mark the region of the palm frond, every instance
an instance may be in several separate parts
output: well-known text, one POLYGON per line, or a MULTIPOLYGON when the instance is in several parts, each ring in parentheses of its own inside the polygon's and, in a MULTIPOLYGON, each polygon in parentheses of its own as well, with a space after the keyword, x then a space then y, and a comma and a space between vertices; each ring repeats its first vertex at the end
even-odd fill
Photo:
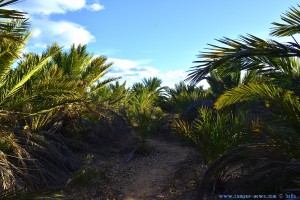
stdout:
POLYGON ((299 97, 294 93, 283 88, 262 83, 258 84, 251 83, 247 85, 235 88, 226 92, 219 98, 215 104, 216 109, 221 109, 225 107, 233 104, 247 101, 260 100, 265 101, 265 108, 260 111, 259 117, 263 119, 262 127, 264 134, 268 135, 272 139, 274 143, 281 147, 282 150, 296 158, 299 158, 300 154, 299 143, 299 133, 300 125, 299 127, 300 115, 300 102, 299 97))
POLYGON ((297 95, 300 95, 300 86, 299 88, 300 82, 300 62, 299 57, 287 57, 289 58, 283 57, 285 58, 271 58, 265 59, 265 63, 269 66, 265 68, 258 71, 258 72, 268 83, 279 86, 288 90, 294 91, 297 95))
POLYGON ((111 77, 113 78, 108 78, 102 81, 98 80, 97 83, 97 85, 96 86, 92 86, 91 89, 91 91, 89 92, 92 96, 93 95, 97 94, 97 92, 110 83, 111 83, 120 79, 122 77, 111 77))
POLYGON ((289 91, 279 87, 266 84, 262 83, 260 84, 250 83, 250 84, 238 87, 235 88, 226 92, 216 101, 215 106, 217 109, 221 109, 225 107, 233 104, 247 101, 260 99, 265 101, 267 108, 271 106, 276 108, 275 112, 288 115, 290 119, 299 120, 300 118, 300 104, 299 97, 295 95, 292 91, 289 91))
POLYGON ((198 189, 197 199, 204 199, 216 197, 220 194, 267 194, 279 194, 291 190, 299 191, 299 184, 298 186, 294 183, 300 175, 300 164, 298 160, 293 161, 287 156, 280 151, 277 147, 273 145, 260 143, 261 144, 249 144, 241 145, 221 157, 212 163, 208 168, 198 189))
POLYGON ((289 115, 296 120, 300 117, 300 109, 299 105, 300 105, 299 99, 292 91, 288 91, 282 88, 262 83, 259 84, 251 83, 250 84, 238 87, 235 88, 226 92, 216 101, 215 106, 217 109, 221 109, 225 107, 233 104, 247 101, 260 99, 265 100, 268 106, 275 106, 278 110, 282 110, 281 114, 282 113, 290 114, 289 115))
POLYGON ((22 38, 24 35, 28 30, 29 24, 27 19, 26 18, 26 13, 21 11, 5 9, 1 8, 2 7, 8 6, 18 2, 20 2, 20 0, 2 0, 0 3, 0 19, 2 19, 0 22, 0 39, 5 38, 10 39, 16 41, 22 41, 22 38))
POLYGON ((92 60, 90 63, 86 68, 82 75, 83 79, 87 81, 89 85, 90 86, 96 82, 101 78, 109 72, 107 71, 112 65, 112 63, 106 63, 107 59, 108 58, 100 56, 92 60))
MULTIPOLYGON (((172 120, 172 126, 171 124, 172 132, 174 132, 176 134, 186 136, 184 137, 190 138, 194 136, 192 136, 193 130, 193 128, 191 124, 181 119, 176 119, 172 120)), ((194 138, 191 139, 194 140, 194 138)))
POLYGON ((279 23, 277 22, 271 23, 275 26, 270 30, 272 30, 270 34, 273 36, 277 36, 279 37, 286 36, 290 36, 300 33, 300 12, 297 8, 293 7, 291 7, 290 10, 285 13, 284 14, 281 18, 285 23, 279 23))
POLYGON ((280 43, 274 40, 267 41, 251 35, 245 36, 240 36, 239 40, 235 40, 227 38, 216 40, 225 46, 210 45, 211 47, 208 52, 204 52, 198 56, 201 60, 194 62, 199 64, 191 69, 189 74, 186 80, 192 82, 190 83, 195 84, 203 80, 212 70, 218 69, 221 73, 225 73, 236 71, 259 69, 262 69, 270 67, 265 63, 265 57, 300 57, 300 45, 295 42, 284 43, 280 43), (234 64, 239 62, 239 65, 234 64))
POLYGON ((9 22, 3 23, 0 22, 0 29, 1 27, 3 31, 0 30, 0 34, 1 38, 4 38, 12 40, 16 42, 22 42, 22 39, 24 35, 28 32, 29 27, 29 23, 28 19, 23 19, 25 20, 14 20, 9 22))
POLYGON ((198 117, 192 122, 188 122, 181 119, 173 120, 172 127, 172 131, 180 134, 186 137, 195 143, 199 149, 202 157, 206 163, 209 163, 223 155, 237 145, 245 141, 245 137, 250 130, 250 124, 247 120, 247 113, 238 113, 234 115, 232 112, 227 113, 223 112, 216 113, 213 109, 203 106, 198 109, 198 117))
POLYGON ((46 110, 51 110, 61 106, 76 102, 84 102, 82 94, 84 93, 77 89, 77 82, 71 81, 48 80, 49 81, 40 81, 35 85, 30 88, 30 90, 24 90, 17 95, 10 99, 10 102, 7 102, 5 106, 7 109, 20 110, 24 107, 24 104, 34 105, 30 111, 31 114, 39 113, 46 110))
POLYGON ((118 80, 115 85, 113 84, 109 84, 108 86, 99 88, 95 93, 94 89, 91 90, 94 91, 90 93, 91 98, 93 102, 97 102, 103 105, 105 105, 109 107, 111 107, 117 104, 118 104, 127 98, 129 94, 128 95, 128 91, 125 86, 126 85, 126 81, 122 84, 120 86, 118 80))
POLYGON ((17 42, 10 40, 4 39, 0 39, 1 43, 0 48, 0 88, 6 83, 8 76, 12 71, 11 68, 12 64, 19 58, 19 56, 23 49, 29 37, 29 34, 23 36, 22 42, 17 42))
POLYGON ((265 84, 258 84, 250 83, 250 84, 237 87, 225 92, 225 93, 218 98, 215 104, 216 109, 221 109, 225 107, 230 105, 247 101, 256 99, 260 99, 264 97, 264 96, 268 96, 269 97, 273 95, 281 96, 283 91, 275 91, 278 93, 273 92, 277 89, 275 88, 265 84))
POLYGON ((2 87, 1 89, 3 89, 0 100, 0 104, 1 104, 5 103, 8 99, 9 98, 16 94, 25 83, 35 74, 40 70, 51 60, 52 56, 56 54, 58 50, 54 49, 51 53, 51 51, 43 54, 42 57, 33 54, 29 54, 28 57, 25 62, 22 62, 19 67, 14 70, 9 78, 9 79, 6 84, 6 87, 2 87))
MULTIPOLYGON (((26 13, 14 10, 0 9, 0 18, 15 19, 24 19, 24 16, 26 13)), ((19 2, 23 0, 1 0, 0 4, 0 8, 3 7, 11 5, 19 2)))

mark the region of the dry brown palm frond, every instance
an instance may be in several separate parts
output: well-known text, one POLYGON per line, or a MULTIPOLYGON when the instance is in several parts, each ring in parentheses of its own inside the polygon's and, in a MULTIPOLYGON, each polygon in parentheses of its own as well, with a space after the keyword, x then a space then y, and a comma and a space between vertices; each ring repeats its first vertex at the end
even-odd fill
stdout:
MULTIPOLYGON (((28 171, 30 168, 27 164, 28 161, 34 162, 30 155, 22 146, 18 144, 18 142, 13 133, 6 131, 2 129, 1 132, 0 158, 1 164, 0 168, 1 178, 1 183, 2 181, 1 188, 4 190, 13 188, 17 189, 21 188, 24 183, 25 185, 26 180, 20 178, 19 174, 23 174, 25 176, 29 175, 28 171)), ((31 183, 32 181, 31 176, 27 176, 28 181, 26 182, 31 183)))
POLYGON ((291 159, 285 155, 273 145, 265 144, 248 144, 246 145, 241 145, 215 161, 211 164, 205 174, 201 185, 199 186, 198 191, 197 198, 201 199, 217 197, 217 195, 228 194, 277 194, 289 190, 295 189, 299 190, 300 188, 293 182, 300 177, 300 161, 291 159))
POLYGON ((8 134, 11 131, 2 129, 1 143, 0 156, 0 194, 4 193, 7 189, 19 191, 21 189, 25 188, 23 192, 28 192, 46 188, 58 187, 64 185, 68 179, 69 173, 77 169, 77 165, 72 153, 63 142, 57 139, 48 137, 47 139, 43 136, 25 131, 14 130, 14 133, 8 134))
MULTIPOLYGON (((107 151, 105 147, 110 146, 122 147, 128 140, 129 130, 124 119, 114 112, 109 110, 102 109, 96 111, 104 114, 105 119, 97 115, 94 120, 89 120, 81 116, 82 112, 80 104, 76 109, 61 109, 54 117, 56 119, 51 122, 52 126, 55 121, 64 123, 56 129, 56 131, 45 131, 45 129, 33 132, 32 129, 21 130, 18 126, 14 127, 10 126, 0 126, 0 196, 8 190, 21 191, 25 193, 46 188, 55 188, 63 186, 67 182, 70 172, 76 171, 79 165, 78 160, 76 160, 72 151, 76 151, 72 148, 77 148, 77 151, 83 152, 97 149, 107 151), (76 134, 80 134, 84 137, 79 138, 65 137, 62 134, 62 130, 76 134), (78 147, 79 142, 81 146, 78 147)), ((51 126, 45 125, 46 130, 51 126)))

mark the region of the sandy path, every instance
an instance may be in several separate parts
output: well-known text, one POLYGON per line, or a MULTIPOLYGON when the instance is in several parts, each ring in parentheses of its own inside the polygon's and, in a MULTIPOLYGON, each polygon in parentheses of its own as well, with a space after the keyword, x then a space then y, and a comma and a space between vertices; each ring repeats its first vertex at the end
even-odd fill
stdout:
POLYGON ((105 157, 101 154, 95 154, 95 162, 101 164, 92 165, 91 168, 96 170, 99 175, 91 178, 88 183, 82 185, 66 187, 62 193, 69 199, 119 200, 131 200, 174 199, 190 199, 194 196, 197 183, 202 175, 202 166, 201 161, 197 161, 199 156, 196 150, 190 146, 184 145, 176 139, 170 140, 166 140, 158 137, 148 138, 146 148, 147 154, 136 154, 129 163, 125 164, 125 160, 136 145, 129 146, 128 150, 116 153, 105 157))
POLYGON ((131 181, 128 182, 126 181, 122 190, 125 196, 126 200, 144 199, 163 198, 163 197, 160 193, 164 183, 178 170, 178 166, 184 161, 196 153, 194 149, 187 147, 181 146, 178 142, 166 141, 162 140, 155 138, 157 139, 149 139, 147 143, 147 148, 151 148, 155 153, 144 158, 137 158, 128 165, 134 165, 138 166, 139 170, 137 170, 136 174, 133 174, 131 181))

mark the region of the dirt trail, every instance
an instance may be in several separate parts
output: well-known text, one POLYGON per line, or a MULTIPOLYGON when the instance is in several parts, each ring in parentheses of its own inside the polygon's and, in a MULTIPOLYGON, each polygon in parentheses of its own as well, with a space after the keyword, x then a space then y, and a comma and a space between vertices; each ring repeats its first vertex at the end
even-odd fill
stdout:
MULTIPOLYGON (((139 163, 139 166, 141 169, 134 177, 132 181, 124 186, 123 191, 125 195, 125 199, 129 200, 138 199, 150 199, 154 198, 153 194, 156 194, 156 198, 162 197, 164 196, 159 194, 162 188, 164 183, 176 172, 179 165, 193 155, 195 155, 195 150, 188 147, 182 147, 179 143, 171 142, 167 142, 163 140, 155 139, 149 139, 147 145, 155 151, 154 155, 148 155, 151 157, 148 161, 139 163)), ((140 162, 136 160, 132 162, 140 162)))
POLYGON ((194 196, 196 187, 203 173, 203 166, 196 150, 190 146, 184 145, 179 141, 175 139, 167 140, 157 137, 149 138, 146 144, 146 154, 137 154, 131 159, 129 163, 125 164, 124 161, 127 158, 134 146, 127 148, 131 150, 116 153, 109 157, 104 157, 100 155, 95 155, 96 163, 101 163, 91 167, 96 168, 100 176, 91 179, 88 184, 84 185, 67 187, 63 190, 63 194, 70 199, 90 199, 119 200, 168 199, 190 199, 194 196))

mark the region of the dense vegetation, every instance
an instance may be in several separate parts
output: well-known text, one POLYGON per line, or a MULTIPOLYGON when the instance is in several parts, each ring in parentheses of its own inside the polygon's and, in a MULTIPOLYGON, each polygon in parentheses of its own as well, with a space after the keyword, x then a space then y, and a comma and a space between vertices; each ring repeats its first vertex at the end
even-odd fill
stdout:
POLYGON ((87 51, 86 46, 72 46, 69 50, 65 50, 57 44, 50 45, 42 54, 22 53, 30 35, 29 28, 25 13, 2 8, 19 0, 5 0, 0 2, 0 93, 0 149, 1 197, 30 192, 46 188, 63 186, 68 179, 69 173, 79 169, 72 152, 83 151, 85 144, 92 141, 104 148, 107 143, 112 144, 118 140, 122 141, 122 135, 110 136, 111 132, 129 131, 123 119, 136 131, 140 138, 137 149, 143 151, 148 136, 153 133, 161 126, 171 120, 172 131, 193 142, 208 167, 202 183, 199 187, 198 199, 223 192, 228 193, 255 194, 293 192, 299 191, 300 167, 300 46, 293 35, 300 33, 300 11, 296 8, 292 8, 282 16, 283 23, 274 23, 270 34, 277 37, 290 36, 291 42, 282 43, 275 40, 264 40, 252 35, 242 36, 237 40, 226 38, 218 40, 222 45, 212 45, 210 50, 199 55, 198 65, 192 68, 186 82, 179 82, 174 88, 162 87, 162 80, 155 78, 144 79, 130 87, 118 82, 118 78, 103 78, 112 64, 103 56, 96 57, 87 51), (211 88, 205 90, 195 85, 206 79, 211 88), (117 127, 124 123, 124 127, 117 127))

